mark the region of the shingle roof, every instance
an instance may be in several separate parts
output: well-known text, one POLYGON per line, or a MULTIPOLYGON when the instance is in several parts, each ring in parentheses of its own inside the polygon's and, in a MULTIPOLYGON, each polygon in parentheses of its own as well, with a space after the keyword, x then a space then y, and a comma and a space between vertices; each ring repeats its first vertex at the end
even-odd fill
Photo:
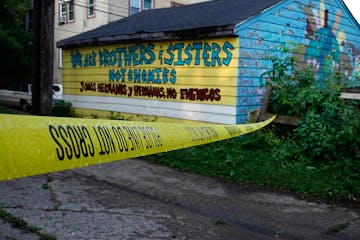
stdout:
POLYGON ((232 35, 235 24, 239 23, 283 0, 215 0, 212 1, 178 7, 149 10, 141 12, 97 28, 95 29, 58 42, 57 47, 67 47, 91 44, 101 44, 132 40, 136 39, 140 40, 149 39, 161 39, 174 38, 180 34, 182 36, 188 36, 192 33, 209 33, 209 36, 216 36, 216 34, 225 35, 232 35))

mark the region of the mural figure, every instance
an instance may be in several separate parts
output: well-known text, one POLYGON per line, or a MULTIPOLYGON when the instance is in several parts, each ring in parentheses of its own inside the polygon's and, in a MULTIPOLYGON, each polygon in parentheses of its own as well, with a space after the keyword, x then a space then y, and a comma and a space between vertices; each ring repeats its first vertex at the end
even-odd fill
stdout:
POLYGON ((344 32, 344 31, 338 29, 342 14, 341 10, 338 8, 335 18, 332 22, 329 19, 329 11, 326 7, 324 1, 321 1, 319 12, 311 9, 316 9, 311 2, 304 7, 299 6, 306 16, 306 32, 305 37, 309 40, 309 44, 300 46, 300 55, 298 55, 299 63, 299 67, 312 66, 318 78, 320 87, 326 77, 332 74, 341 73, 343 82, 353 74, 353 65, 350 56, 344 51, 348 46, 344 32))

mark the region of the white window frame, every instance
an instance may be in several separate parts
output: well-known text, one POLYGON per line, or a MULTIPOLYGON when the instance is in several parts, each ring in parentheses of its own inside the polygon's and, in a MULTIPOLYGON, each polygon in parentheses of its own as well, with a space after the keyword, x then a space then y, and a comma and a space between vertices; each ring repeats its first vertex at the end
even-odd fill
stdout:
POLYGON ((75 22, 75 6, 74 1, 76 0, 62 0, 59 4, 59 17, 60 17, 66 21, 63 23, 68 23, 75 22), (70 18, 70 4, 72 7, 72 18, 70 18))
POLYGON ((68 22, 74 22, 75 20, 75 6, 74 1, 76 0, 70 0, 69 2, 68 0, 67 11, 67 18, 68 22), (72 5, 72 19, 70 19, 70 5, 72 5))
POLYGON ((87 0, 87 17, 90 18, 95 17, 95 0, 91 0, 87 0), (92 15, 91 13, 92 10, 92 15), (92 1, 92 3, 90 2, 92 1))
POLYGON ((61 69, 62 69, 63 65, 62 58, 62 48, 59 48, 58 54, 59 54, 58 68, 61 69))
POLYGON ((67 3, 65 2, 61 2, 59 5, 59 16, 63 17, 63 19, 67 19, 67 3))
MULTIPOLYGON (((150 10, 144 8, 145 4, 144 3, 145 0, 129 0, 129 15, 132 15, 140 12, 146 10, 150 10), (133 10, 133 9, 138 9, 134 11, 133 10)), ((151 5, 150 9, 153 9, 154 7, 154 0, 149 0, 151 1, 151 5)))

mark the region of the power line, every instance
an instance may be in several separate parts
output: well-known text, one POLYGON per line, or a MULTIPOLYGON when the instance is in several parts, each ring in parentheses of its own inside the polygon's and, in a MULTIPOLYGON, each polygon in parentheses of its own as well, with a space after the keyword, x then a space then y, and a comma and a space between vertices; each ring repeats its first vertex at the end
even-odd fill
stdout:
MULTIPOLYGON (((105 10, 100 9, 96 7, 94 7, 93 10, 96 11, 104 13, 115 16, 120 17, 127 17, 127 15, 123 15, 115 13, 105 10)), ((86 5, 79 4, 74 1, 73 4, 73 5, 81 7, 88 9, 91 7, 88 6, 84 6, 86 5)), ((113 6, 117 6, 118 7, 126 10, 127 12, 128 10, 129 9, 122 7, 121 7, 117 5, 112 4, 113 6)), ((63 1, 59 3, 61 4, 68 3, 68 0, 67 2, 63 1)), ((105 4, 107 3, 103 2, 101 2, 105 4)))
MULTIPOLYGON (((109 14, 112 15, 120 17, 126 17, 126 16, 114 13, 112 13, 108 11, 102 10, 96 8, 92 8, 95 10, 93 11, 96 11, 109 14)), ((82 7, 89 9, 90 7, 74 3, 73 3, 74 5, 82 7)))
POLYGON ((114 6, 114 7, 124 9, 127 11, 129 11, 129 8, 123 7, 119 5, 110 3, 107 3, 102 1, 96 0, 96 3, 102 3, 102 4, 114 6))
MULTIPOLYGON (((102 1, 94 0, 95 2, 95 4, 96 6, 98 2, 100 6, 102 3, 103 5, 108 6, 112 6, 118 10, 119 11, 125 11, 127 13, 129 12, 129 8, 121 6, 116 4, 108 3, 102 1)), ((84 5, 87 5, 87 2, 84 2, 78 1, 76 2, 80 2, 84 5)), ((104 11, 110 12, 111 11, 105 10, 101 10, 104 11)), ((96 7, 96 9, 101 9, 98 7, 96 7)), ((113 12, 112 12, 114 14, 118 14, 113 12)), ((88 6, 87 8, 89 8, 88 6)))
POLYGON ((66 32, 79 34, 80 33, 84 33, 82 31, 78 32, 79 31, 73 31, 60 28, 53 28, 56 30, 66 32))

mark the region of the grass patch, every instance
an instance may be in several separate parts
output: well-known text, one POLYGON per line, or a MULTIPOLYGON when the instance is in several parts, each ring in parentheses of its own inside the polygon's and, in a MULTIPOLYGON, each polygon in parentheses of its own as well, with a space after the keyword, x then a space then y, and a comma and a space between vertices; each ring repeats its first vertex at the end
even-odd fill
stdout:
POLYGON ((49 234, 43 233, 41 233, 39 234, 40 240, 56 240, 56 237, 53 236, 49 234))
POLYGON ((17 217, 14 215, 10 213, 5 211, 1 206, 0 208, 0 218, 1 218, 9 222, 12 226, 12 227, 17 228, 23 229, 29 232, 37 234, 40 238, 42 240, 55 240, 57 239, 53 236, 49 234, 40 232, 41 229, 39 228, 28 224, 24 219, 17 217))
POLYGON ((360 178, 357 172, 346 165, 352 166, 352 159, 342 159, 335 163, 331 162, 324 162, 320 161, 316 163, 308 161, 297 149, 293 142, 286 137, 275 134, 271 126, 262 131, 227 140, 189 148, 148 156, 147 159, 152 162, 162 164, 185 171, 189 171, 208 176, 235 180, 243 182, 254 183, 261 186, 266 186, 289 190, 293 190, 300 193, 318 197, 329 197, 337 199, 344 199, 359 200, 360 196, 360 178), (344 168, 348 168, 345 175, 344 168))
POLYGON ((42 184, 41 188, 45 190, 50 190, 51 187, 50 186, 48 183, 43 183, 45 184, 42 184))
POLYGON ((50 183, 54 180, 53 179, 50 175, 47 176, 47 180, 46 182, 42 184, 41 188, 45 190, 50 190, 51 188, 50 184, 48 183, 50 183))
POLYGON ((329 235, 336 235, 338 233, 342 231, 350 226, 350 223, 346 223, 342 224, 338 224, 329 228, 326 233, 329 235))
POLYGON ((27 227, 27 223, 22 219, 15 216, 7 212, 1 208, 0 209, 0 217, 9 222, 13 227, 17 228, 21 228, 25 229, 27 227))
POLYGON ((3 106, 0 106, 0 114, 13 114, 13 112, 12 112, 7 108, 3 106))

